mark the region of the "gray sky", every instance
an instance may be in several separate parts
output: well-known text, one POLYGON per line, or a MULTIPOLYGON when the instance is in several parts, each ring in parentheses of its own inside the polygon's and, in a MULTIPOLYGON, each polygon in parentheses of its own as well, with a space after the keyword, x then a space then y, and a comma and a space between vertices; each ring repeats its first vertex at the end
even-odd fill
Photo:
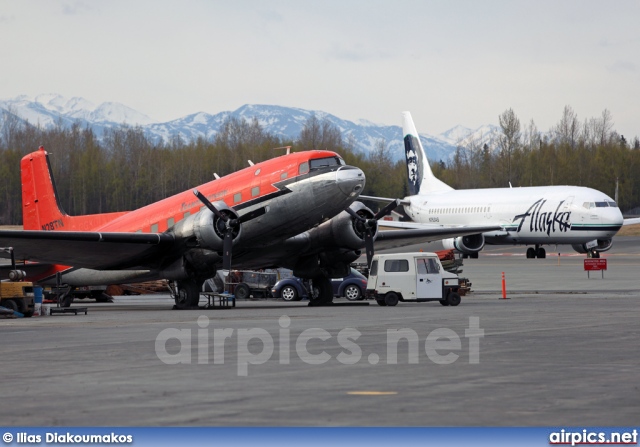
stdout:
POLYGON ((283 105, 328 112, 349 120, 365 119, 382 124, 401 124, 400 111, 411 110, 419 132, 437 134, 459 124, 469 127, 498 123, 498 115, 512 107, 524 127, 532 118, 542 131, 559 122, 564 105, 571 105, 580 120, 600 116, 605 108, 612 113, 616 129, 630 140, 640 132, 640 2, 636 0, 596 1, 406 1, 400 0, 270 1, 62 0, 0 0, 0 98, 55 92, 67 97, 80 96, 95 103, 118 101, 162 122, 200 111, 211 113, 235 109, 246 103, 283 105))

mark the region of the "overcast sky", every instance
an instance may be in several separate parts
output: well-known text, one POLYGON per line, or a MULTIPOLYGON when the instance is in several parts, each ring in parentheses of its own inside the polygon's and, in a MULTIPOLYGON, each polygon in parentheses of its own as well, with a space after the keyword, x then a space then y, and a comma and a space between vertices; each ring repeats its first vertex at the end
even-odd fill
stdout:
POLYGON ((177 1, 155 0, 144 1, 0 0, 0 98, 55 92, 67 97, 79 96, 96 103, 111 101, 123 103, 162 122, 200 111, 211 113, 235 109, 244 104, 270 104, 325 111, 349 120, 365 119, 382 124, 401 124, 401 110, 411 110, 419 132, 438 134, 458 124, 471 128, 498 123, 498 116, 511 107, 524 125, 533 119, 540 130, 547 130, 560 120, 564 105, 570 105, 581 119, 600 116, 604 109, 611 111, 616 129, 629 140, 640 133, 640 2, 636 0, 596 1, 401 1, 350 0, 328 1, 177 1))

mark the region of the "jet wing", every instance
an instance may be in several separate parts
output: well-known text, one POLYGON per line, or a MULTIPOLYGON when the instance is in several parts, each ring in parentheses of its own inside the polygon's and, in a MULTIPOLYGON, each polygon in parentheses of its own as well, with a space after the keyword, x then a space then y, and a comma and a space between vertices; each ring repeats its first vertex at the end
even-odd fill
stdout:
POLYGON ((623 220, 623 226, 638 224, 640 224, 640 218, 628 218, 623 220))
MULTIPOLYGON (((173 235, 167 234, 79 232, 14 230, 0 231, 0 247, 13 248, 16 261, 36 261, 42 263, 66 265, 82 268, 106 270, 113 269, 125 269, 143 266, 158 265, 170 249, 178 245, 173 235)), ((0 251, 0 257, 10 258, 9 252, 0 251)))
MULTIPOLYGON (((376 250, 381 250, 434 241, 448 238, 468 235, 500 230, 501 226, 467 226, 453 227, 431 226, 423 224, 417 224, 409 222, 393 222, 395 224, 412 224, 412 227, 406 227, 398 226, 398 228, 410 228, 402 230, 383 230, 378 232, 374 245, 376 250), (416 224, 421 229, 416 229, 416 224)), ((388 221, 379 221, 380 228, 386 226, 392 222, 388 221)))

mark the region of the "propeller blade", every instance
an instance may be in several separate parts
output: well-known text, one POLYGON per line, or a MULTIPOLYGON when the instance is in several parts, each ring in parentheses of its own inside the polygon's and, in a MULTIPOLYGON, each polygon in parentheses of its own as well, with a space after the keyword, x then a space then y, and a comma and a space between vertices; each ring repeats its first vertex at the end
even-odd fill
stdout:
POLYGON ((225 233, 225 236, 223 242, 223 269, 229 271, 231 270, 232 246, 233 246, 233 228, 229 227, 225 233))
POLYGON ((383 217, 390 213, 393 210, 400 205, 400 199, 394 199, 396 200, 390 203, 378 212, 374 217, 374 219, 378 220, 383 217))
POLYGON ((372 257, 373 259, 374 253, 374 242, 373 235, 371 230, 367 230, 365 233, 365 243, 367 263, 367 267, 371 268, 372 257))
POLYGON ((201 193, 196 189, 194 189, 193 192, 196 197, 210 210, 219 218, 226 222, 229 220, 229 217, 222 213, 214 207, 212 203, 201 193))
POLYGON ((367 220, 363 217, 357 214, 354 210, 349 207, 345 209, 346 212, 353 217, 361 221, 365 221, 367 220))

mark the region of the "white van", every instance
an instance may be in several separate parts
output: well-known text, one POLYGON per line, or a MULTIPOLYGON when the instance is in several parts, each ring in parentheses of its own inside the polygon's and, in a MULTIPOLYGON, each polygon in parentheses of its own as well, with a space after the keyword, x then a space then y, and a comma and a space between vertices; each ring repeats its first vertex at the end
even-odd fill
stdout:
POLYGON ((462 300, 459 294, 459 280, 458 276, 443 269, 439 259, 436 253, 420 252, 412 253, 386 254, 374 255, 370 270, 365 297, 369 299, 375 299, 380 306, 395 306, 400 301, 413 301, 418 302, 437 301, 446 306, 458 306, 462 300))

